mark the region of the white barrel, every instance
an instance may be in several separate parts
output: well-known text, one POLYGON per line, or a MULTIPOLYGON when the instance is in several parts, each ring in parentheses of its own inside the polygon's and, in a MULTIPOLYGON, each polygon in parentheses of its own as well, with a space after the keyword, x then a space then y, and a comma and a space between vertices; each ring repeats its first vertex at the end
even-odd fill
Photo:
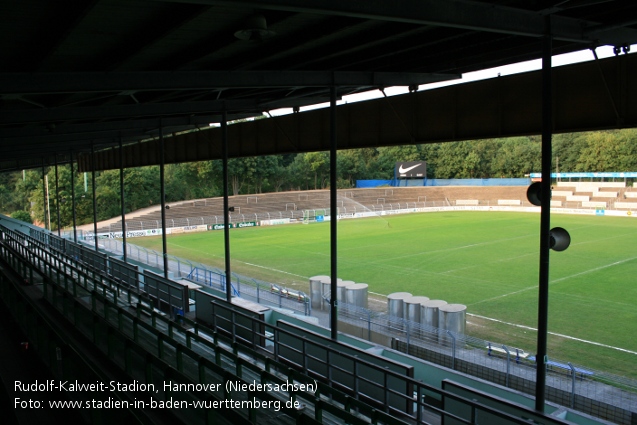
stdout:
POLYGON ((396 317, 402 319, 405 317, 404 312, 404 300, 413 297, 412 293, 405 292, 397 292, 387 295, 388 310, 389 316, 396 317))
POLYGON ((314 276, 309 278, 310 287, 310 291, 311 305, 312 309, 320 309, 322 305, 322 293, 323 279, 329 279, 330 276, 320 275, 318 276, 314 276))
POLYGON ((347 303, 351 305, 363 308, 368 308, 368 284, 364 283, 356 283, 346 287, 346 295, 347 303))
POLYGON ((439 327, 441 330, 440 338, 439 342, 446 345, 451 345, 452 338, 447 333, 448 330, 453 333, 455 337, 465 334, 466 324, 466 306, 461 304, 447 304, 439 307, 439 327))

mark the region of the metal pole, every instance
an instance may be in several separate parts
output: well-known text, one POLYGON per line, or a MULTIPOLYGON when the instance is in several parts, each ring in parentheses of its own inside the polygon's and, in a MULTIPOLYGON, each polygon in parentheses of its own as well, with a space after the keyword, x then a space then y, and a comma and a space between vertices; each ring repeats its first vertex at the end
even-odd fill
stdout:
POLYGON ((505 351, 507 356, 506 375, 506 381, 505 386, 508 387, 509 387, 510 366, 510 352, 507 346, 503 345, 502 346, 502 347, 505 351))
POLYGON ((48 190, 47 189, 47 185, 45 173, 45 161, 43 157, 42 160, 42 170, 43 192, 43 211, 44 215, 43 216, 44 228, 47 229, 47 194, 48 190))
POLYGON ((226 292, 226 298, 228 302, 231 302, 232 295, 231 286, 231 272, 230 249, 230 234, 229 230, 230 220, 229 214, 228 171, 228 149, 227 126, 227 113, 224 109, 222 116, 221 128, 222 146, 223 189, 224 223, 224 245, 226 292))
POLYGON ((165 155, 163 131, 162 125, 161 124, 159 129, 160 151, 160 185, 161 207, 162 235, 162 241, 164 277, 168 279, 168 264, 167 249, 166 226, 166 213, 165 190, 165 155))
POLYGON ((92 189, 93 211, 94 235, 95 251, 98 252, 99 248, 97 233, 97 210, 96 197, 95 160, 95 154, 94 147, 92 144, 91 149, 91 154, 92 176, 92 189))
POLYGON ((120 190, 121 212, 121 219, 122 241, 123 259, 125 263, 127 260, 127 254, 126 231, 125 208, 125 201, 124 178, 124 167, 122 139, 120 136, 119 143, 119 150, 120 172, 120 190))
POLYGON ((76 217, 75 196, 74 181, 75 183, 74 174, 73 157, 73 153, 71 150, 70 155, 71 177, 71 187, 72 209, 73 231, 74 238, 74 242, 77 243, 77 238, 76 217))
POLYGON ((338 331, 337 326, 338 321, 337 312, 337 275, 337 195, 337 150, 336 121, 337 117, 336 110, 336 87, 332 86, 330 92, 330 251, 331 265, 330 306, 330 319, 331 339, 337 340, 338 331))
POLYGON ((542 165, 541 200, 540 247, 539 282, 538 317, 537 350, 536 361, 537 362, 536 379, 535 407, 537 411, 544 412, 545 398, 548 319, 549 275, 550 240, 550 214, 552 150, 552 91, 551 68, 551 52, 552 48, 550 16, 545 17, 546 29, 546 34, 543 40, 542 63, 542 165))
POLYGON ((576 368, 569 362, 567 363, 571 371, 572 375, 571 396, 571 400, 570 407, 574 409, 575 403, 575 398, 576 378, 576 368))
POLYGON ((59 189, 59 182, 58 171, 57 154, 55 157, 55 179, 56 199, 57 221, 58 236, 62 237, 61 236, 61 223, 60 212, 59 189))

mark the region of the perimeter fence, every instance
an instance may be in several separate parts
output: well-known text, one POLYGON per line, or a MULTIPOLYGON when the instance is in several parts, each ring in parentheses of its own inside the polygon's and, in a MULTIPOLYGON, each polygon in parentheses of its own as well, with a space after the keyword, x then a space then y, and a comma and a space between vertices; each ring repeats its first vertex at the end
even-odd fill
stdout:
MULTIPOLYGON (((356 335, 373 342, 385 343, 392 348, 436 364, 458 371, 531 395, 535 395, 536 367, 534 356, 519 349, 500 342, 488 341, 392 316, 385 312, 380 312, 340 302, 338 312, 339 322, 356 335)), ((549 358, 547 363, 546 400, 598 417, 622 424, 635 424, 637 417, 637 381, 556 358, 549 358)))
MULTIPOLYGON (((232 296, 236 296, 269 306, 287 309, 305 315, 311 315, 311 305, 309 297, 302 291, 294 290, 278 284, 263 281, 238 274, 232 272, 231 287, 232 296)), ((169 275, 173 278, 183 278, 225 293, 226 289, 226 281, 225 272, 213 267, 171 255, 166 253, 169 275)), ((139 262, 164 272, 164 258, 162 253, 153 250, 127 243, 126 247, 127 259, 139 262)), ((98 240, 101 247, 115 255, 123 255, 123 243, 115 239, 106 238, 98 240)))

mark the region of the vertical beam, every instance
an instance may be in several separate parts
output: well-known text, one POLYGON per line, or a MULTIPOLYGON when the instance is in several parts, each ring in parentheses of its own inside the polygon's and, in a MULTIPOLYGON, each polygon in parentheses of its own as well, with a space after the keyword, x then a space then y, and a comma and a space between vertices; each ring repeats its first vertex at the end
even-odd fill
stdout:
POLYGON ((127 260, 127 247, 126 230, 125 207, 125 201, 124 178, 124 168, 122 139, 120 136, 119 143, 119 156, 120 168, 119 172, 120 184, 120 191, 121 213, 122 244, 123 254, 123 261, 126 262, 127 260))
POLYGON ((535 407, 537 411, 544 412, 545 398, 547 347, 548 320, 549 276, 550 238, 550 210, 551 188, 552 144, 552 90, 551 67, 551 56, 552 44, 550 22, 550 16, 546 16, 546 34, 543 39, 542 70, 542 167, 541 194, 540 253, 539 277, 538 323, 536 363, 537 361, 535 407))
POLYGON ((57 220, 57 224, 58 236, 62 237, 61 236, 61 222, 60 211, 59 188, 59 180, 58 169, 57 154, 55 157, 55 180, 56 202, 57 220))
POLYGON ((48 191, 45 172, 45 161, 43 156, 42 161, 42 170, 43 192, 43 209, 44 217, 43 215, 44 227, 46 229, 48 229, 47 224, 47 199, 48 191))
POLYGON ((74 238, 74 242, 77 243, 77 237, 76 216, 75 193, 75 179, 74 172, 75 174, 74 166, 74 162, 73 153, 71 150, 70 155, 71 179, 71 190, 72 212, 73 234, 74 238))
POLYGON ((330 255, 331 261, 330 274, 331 278, 330 293, 330 319, 331 339, 337 340, 338 328, 337 305, 338 307, 337 292, 337 222, 338 209, 337 196, 337 150, 336 121, 337 117, 336 108, 336 87, 332 86, 330 93, 330 255))
POLYGON ((222 162, 223 184, 224 227, 224 246, 225 268, 226 290, 226 300, 230 303, 232 298, 231 277, 230 241, 230 236, 229 227, 230 223, 229 210, 229 200, 228 185, 229 181, 228 172, 228 148, 227 125, 227 113, 224 108, 222 116, 221 126, 222 148, 222 162))
POLYGON ((97 219, 96 188, 95 163, 95 154, 94 147, 92 144, 91 149, 92 187, 93 216, 94 237, 95 251, 99 251, 99 248, 97 232, 97 219))
POLYGON ((163 132, 163 127, 161 124, 159 129, 160 149, 160 182, 161 210, 162 232, 162 245, 163 259, 164 277, 168 279, 168 267, 167 246, 166 223, 166 213, 165 190, 165 150, 163 132))

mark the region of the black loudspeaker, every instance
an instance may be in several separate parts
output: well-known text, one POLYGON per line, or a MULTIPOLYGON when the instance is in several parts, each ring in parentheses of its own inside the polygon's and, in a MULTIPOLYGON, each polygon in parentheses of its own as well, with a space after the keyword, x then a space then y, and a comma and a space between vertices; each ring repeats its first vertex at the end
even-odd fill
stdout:
POLYGON ((556 227, 551 229, 549 234, 550 236, 550 248, 556 251, 563 251, 569 247, 571 240, 569 233, 564 229, 560 227, 556 227))
POLYGON ((537 206, 541 206, 541 182, 534 182, 528 187, 527 192, 527 198, 531 204, 537 206))

